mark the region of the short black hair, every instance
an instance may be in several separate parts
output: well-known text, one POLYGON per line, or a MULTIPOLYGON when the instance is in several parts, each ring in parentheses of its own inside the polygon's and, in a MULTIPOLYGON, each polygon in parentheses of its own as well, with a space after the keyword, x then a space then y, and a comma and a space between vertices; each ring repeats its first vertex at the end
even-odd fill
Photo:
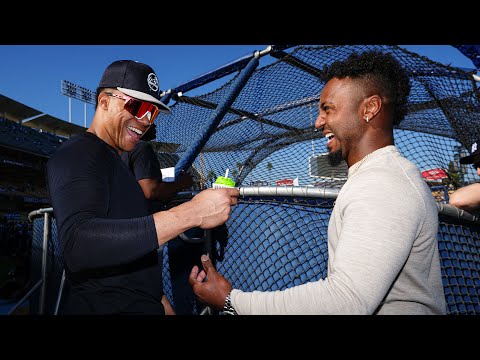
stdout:
POLYGON ((411 86, 408 75, 403 67, 391 54, 378 51, 367 51, 359 54, 354 52, 346 60, 333 62, 326 70, 324 78, 327 82, 333 78, 346 78, 359 79, 363 80, 367 89, 374 90, 380 95, 388 99, 392 106, 393 118, 393 126, 397 125, 402 121, 405 116, 407 111, 406 107, 411 86))

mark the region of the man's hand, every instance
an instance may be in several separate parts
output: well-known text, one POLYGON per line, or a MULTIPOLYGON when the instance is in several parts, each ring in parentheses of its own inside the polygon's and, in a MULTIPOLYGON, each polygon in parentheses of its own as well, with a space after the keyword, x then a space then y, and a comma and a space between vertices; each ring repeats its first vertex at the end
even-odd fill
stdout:
POLYGON ((231 284, 221 275, 216 271, 208 255, 202 255, 201 259, 202 261, 203 270, 199 272, 198 266, 194 266, 189 277, 189 282, 193 289, 194 294, 198 297, 200 301, 217 309, 221 310, 224 306, 225 300, 232 288, 231 284))
POLYGON ((209 229, 214 228, 223 224, 229 219, 231 211, 231 206, 236 205, 238 202, 239 190, 235 188, 224 188, 220 189, 211 189, 203 190, 190 201, 195 210, 195 215, 200 217, 200 223, 196 226, 204 229, 209 229))
POLYGON ((203 190, 189 201, 165 211, 159 211, 153 214, 158 244, 160 245, 172 239, 191 228, 196 227, 203 229, 212 229, 222 225, 227 222, 230 217, 232 206, 238 203, 239 190, 236 188, 222 188, 220 189, 211 189, 203 190))

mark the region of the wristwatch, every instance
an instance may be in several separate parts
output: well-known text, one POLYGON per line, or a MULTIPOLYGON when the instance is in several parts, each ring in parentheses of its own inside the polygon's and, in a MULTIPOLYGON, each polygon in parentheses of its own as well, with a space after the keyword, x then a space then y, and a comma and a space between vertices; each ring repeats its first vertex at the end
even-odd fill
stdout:
POLYGON ((225 300, 225 303, 223 309, 223 314, 228 315, 237 315, 237 313, 233 306, 231 302, 231 291, 230 291, 227 296, 225 300))

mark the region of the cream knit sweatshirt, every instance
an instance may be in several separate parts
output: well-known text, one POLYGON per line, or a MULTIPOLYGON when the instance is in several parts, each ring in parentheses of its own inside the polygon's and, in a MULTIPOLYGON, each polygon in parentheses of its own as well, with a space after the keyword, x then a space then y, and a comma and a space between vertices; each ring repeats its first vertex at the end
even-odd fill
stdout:
POLYGON ((434 198, 416 166, 401 155, 395 146, 388 146, 371 153, 365 160, 350 167, 347 181, 339 193, 330 219, 328 231, 328 273, 325 279, 311 282, 280 291, 266 292, 243 292, 234 288, 231 295, 232 303, 238 314, 446 314, 446 305, 442 283, 437 239, 438 223, 438 212, 434 198))

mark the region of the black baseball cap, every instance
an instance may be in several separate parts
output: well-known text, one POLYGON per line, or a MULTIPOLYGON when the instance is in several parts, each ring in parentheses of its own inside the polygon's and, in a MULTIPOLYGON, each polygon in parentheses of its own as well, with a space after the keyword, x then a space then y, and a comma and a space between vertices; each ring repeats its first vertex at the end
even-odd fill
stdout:
POLYGON ((158 79, 154 71, 149 65, 133 60, 119 60, 110 64, 105 70, 99 83, 99 87, 106 88, 115 88, 129 96, 159 105, 159 110, 170 113, 170 108, 160 101, 160 91, 158 79))
POLYGON ((471 148, 470 155, 462 158, 460 159, 460 163, 463 164, 472 164, 479 160, 480 158, 480 149, 478 146, 479 143, 480 145, 480 140, 476 140, 471 146, 471 148))

